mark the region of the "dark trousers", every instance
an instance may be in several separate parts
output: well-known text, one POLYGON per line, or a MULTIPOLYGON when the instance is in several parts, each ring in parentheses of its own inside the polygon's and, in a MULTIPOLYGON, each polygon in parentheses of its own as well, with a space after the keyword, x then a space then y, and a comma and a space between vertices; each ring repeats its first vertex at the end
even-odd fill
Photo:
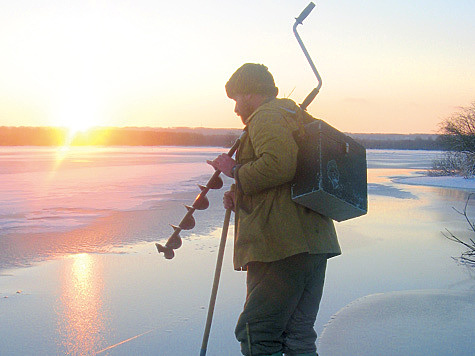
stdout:
POLYGON ((322 295, 327 259, 327 254, 311 254, 303 253, 270 263, 252 262, 248 264, 247 279, 247 295, 244 309, 239 318, 235 332, 237 340, 241 343, 241 352, 247 356, 269 355, 281 351, 288 355, 295 355, 316 352, 316 333, 314 329, 314 325, 322 295))

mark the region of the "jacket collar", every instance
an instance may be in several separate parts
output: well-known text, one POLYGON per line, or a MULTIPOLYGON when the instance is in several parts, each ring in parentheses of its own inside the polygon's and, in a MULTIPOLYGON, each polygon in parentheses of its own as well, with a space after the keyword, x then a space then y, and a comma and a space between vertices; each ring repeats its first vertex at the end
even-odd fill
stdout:
POLYGON ((269 98, 263 102, 247 119, 244 123, 245 125, 246 126, 247 126, 255 115, 264 108, 270 103, 275 102, 273 101, 279 100, 276 98, 269 98))

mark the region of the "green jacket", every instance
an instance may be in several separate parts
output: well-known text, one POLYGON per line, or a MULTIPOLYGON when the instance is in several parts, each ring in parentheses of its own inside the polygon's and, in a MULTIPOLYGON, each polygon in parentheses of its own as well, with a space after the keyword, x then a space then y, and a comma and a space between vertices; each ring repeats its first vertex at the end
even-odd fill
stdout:
POLYGON ((301 109, 290 99, 275 99, 260 106, 245 122, 248 133, 241 142, 236 158, 239 164, 235 172, 236 184, 236 216, 234 250, 234 268, 238 270, 245 269, 247 264, 252 261, 269 262, 279 260, 300 253, 322 253, 335 256, 341 253, 336 234, 332 220, 293 202, 291 198, 291 190, 290 185, 296 170, 298 148, 292 133, 298 129, 295 113, 301 109))

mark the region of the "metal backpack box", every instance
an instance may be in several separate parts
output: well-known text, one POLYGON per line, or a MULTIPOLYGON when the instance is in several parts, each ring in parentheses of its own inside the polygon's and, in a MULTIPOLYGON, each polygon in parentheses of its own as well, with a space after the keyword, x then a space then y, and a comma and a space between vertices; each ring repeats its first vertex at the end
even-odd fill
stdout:
POLYGON ((367 214, 367 178, 366 153, 365 148, 351 138, 337 130, 322 120, 316 119, 305 125, 305 136, 295 136, 299 147, 297 170, 292 186, 292 197, 294 201, 334 220, 341 221, 367 214))
MULTIPOLYGON (((367 189, 366 156, 365 148, 323 121, 315 119, 304 125, 305 135, 296 134, 295 138, 299 147, 297 170, 292 186, 292 199, 298 203, 337 221, 342 221, 362 215, 367 212, 367 189)), ((300 108, 304 112, 319 92, 322 85, 322 80, 298 33, 297 28, 316 6, 311 2, 294 21, 293 32, 318 81, 318 85, 306 97, 300 108)))

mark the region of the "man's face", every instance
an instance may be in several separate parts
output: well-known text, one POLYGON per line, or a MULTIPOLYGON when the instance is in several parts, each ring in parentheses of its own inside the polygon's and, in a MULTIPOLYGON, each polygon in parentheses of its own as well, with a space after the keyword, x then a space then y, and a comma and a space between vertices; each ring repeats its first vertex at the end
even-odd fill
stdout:
POLYGON ((249 117, 249 116, 253 113, 255 109, 251 102, 251 98, 252 94, 236 94, 234 98, 233 99, 235 102, 235 108, 234 110, 237 115, 241 117, 241 121, 242 120, 244 124, 249 117))

